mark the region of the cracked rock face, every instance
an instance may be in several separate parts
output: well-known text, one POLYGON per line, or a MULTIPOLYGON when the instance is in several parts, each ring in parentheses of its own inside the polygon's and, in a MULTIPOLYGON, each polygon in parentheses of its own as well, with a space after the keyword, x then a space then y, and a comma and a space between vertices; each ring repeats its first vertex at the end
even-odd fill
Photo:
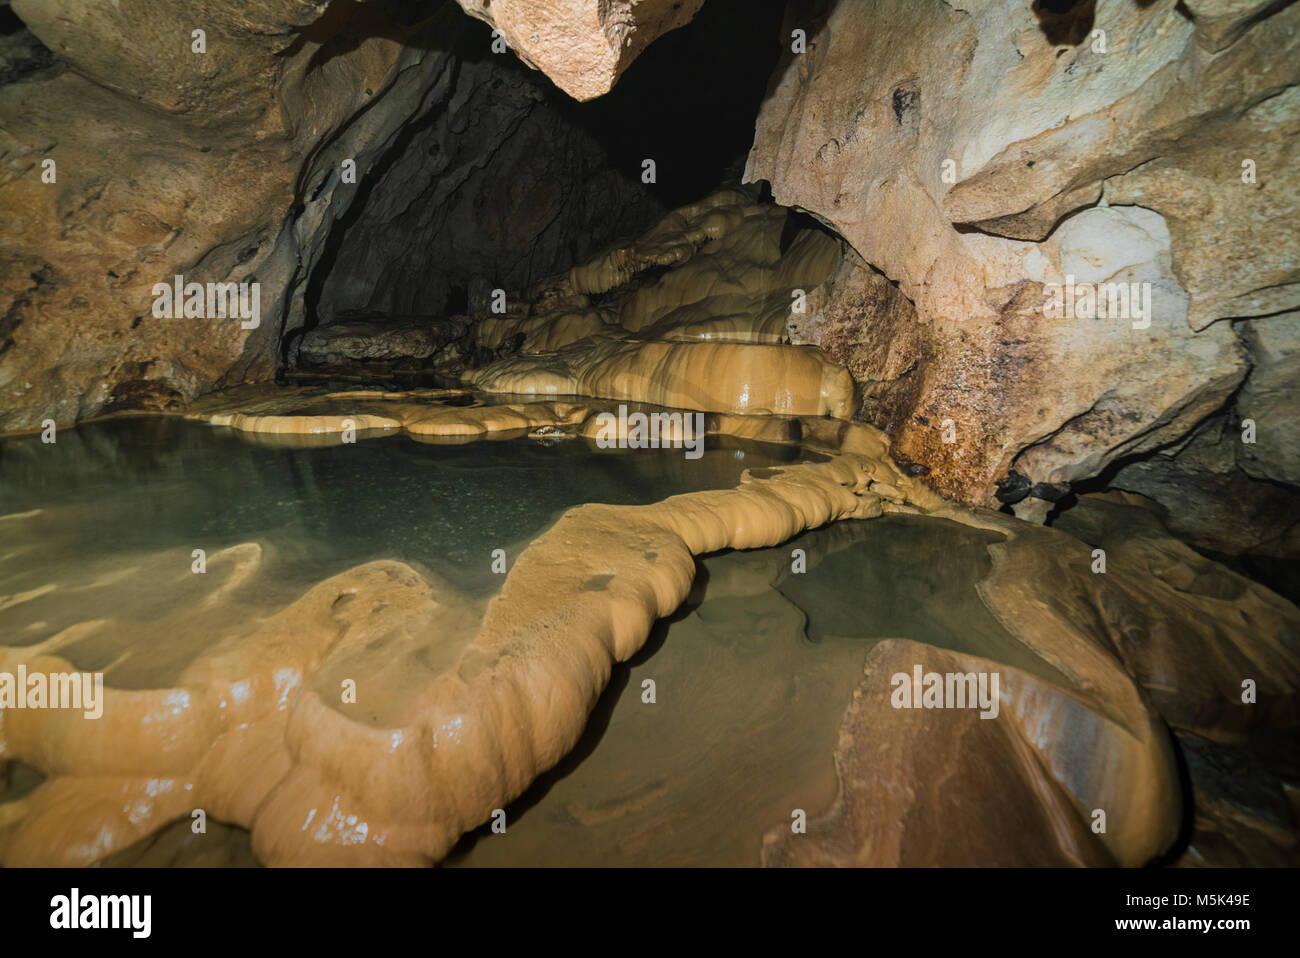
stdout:
MULTIPOLYGON (((1066 484, 1099 475, 1111 464, 1173 445, 1224 405, 1250 374, 1253 359, 1231 323, 1293 309, 1300 294, 1294 155, 1300 7, 1268 13, 1268 4, 1197 3, 1195 22, 1169 1, 1145 5, 1103 0, 1079 13, 1040 20, 1027 4, 868 1, 788 8, 784 32, 806 31, 807 51, 785 53, 760 114, 746 178, 770 180, 776 202, 805 208, 844 235, 871 270, 846 265, 826 296, 821 328, 807 338, 846 358, 867 395, 863 414, 889 430, 900 456, 925 465, 938 488, 971 501, 993 502, 996 481, 1014 471, 1033 483, 1066 484), (1109 317, 1049 308, 1065 285, 1136 289, 1148 311, 1114 309, 1109 317), (899 297, 883 289, 880 275, 896 284, 899 297)), ((1285 461, 1291 454, 1277 448, 1264 456, 1285 461)))

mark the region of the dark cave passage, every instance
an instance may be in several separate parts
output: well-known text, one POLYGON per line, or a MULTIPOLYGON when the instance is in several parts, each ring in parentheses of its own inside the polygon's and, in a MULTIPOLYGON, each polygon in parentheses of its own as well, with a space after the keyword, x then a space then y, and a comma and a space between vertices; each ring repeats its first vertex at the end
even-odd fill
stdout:
MULTIPOLYGON (((318 326, 361 319, 381 337, 387 319, 400 326, 489 311, 492 290, 520 293, 580 263, 608 244, 632 239, 670 210, 696 202, 723 185, 738 186, 768 75, 779 57, 782 2, 746 3, 744 18, 728 2, 707 5, 690 24, 654 42, 607 95, 579 104, 511 55, 493 54, 490 28, 452 10, 420 22, 408 4, 382 4, 364 14, 374 31, 390 23, 417 30, 410 44, 432 46, 446 58, 446 82, 401 129, 352 189, 330 172, 310 175, 306 182, 319 181, 311 200, 329 189, 328 230, 319 257, 304 280, 304 326, 286 332, 279 352, 290 370, 298 366, 300 338, 318 326)), ((327 42, 310 70, 329 61, 327 42)), ((412 357, 404 366, 414 370, 425 357, 412 357)))

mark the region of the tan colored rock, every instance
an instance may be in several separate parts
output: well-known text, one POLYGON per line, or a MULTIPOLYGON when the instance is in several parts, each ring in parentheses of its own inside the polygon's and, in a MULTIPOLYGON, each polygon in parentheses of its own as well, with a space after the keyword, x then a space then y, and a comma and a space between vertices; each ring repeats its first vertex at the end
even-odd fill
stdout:
POLYGON ((840 792, 826 813, 810 817, 805 835, 784 826, 765 835, 763 858, 766 866, 1037 866, 1143 864, 1168 846, 1177 835, 1180 803, 1173 755, 1165 730, 1147 713, 1126 676, 1114 665, 1085 679, 1086 691, 1066 691, 1020 669, 906 640, 885 640, 873 648, 842 725, 835 756, 840 792), (995 717, 982 718, 979 708, 895 708, 895 675, 910 681, 917 666, 925 673, 998 676, 1001 705, 995 717), (1106 833, 1098 836, 1090 828, 1094 808, 1106 811, 1106 833))
POLYGON ((691 21, 705 0, 500 0, 456 0, 467 13, 492 25, 522 61, 546 74, 560 88, 576 99, 584 102, 608 91, 631 62, 656 38, 691 21))
MULTIPOLYGON (((20 0, 12 8, 29 28, 4 41, 0 54, 0 211, 6 240, 0 253, 0 433, 37 430, 47 418, 61 425, 124 409, 177 407, 212 389, 272 378, 292 347, 285 334, 327 324, 336 307, 405 315, 444 310, 453 287, 464 296, 468 271, 492 271, 491 245, 508 223, 516 241, 496 248, 529 281, 572 263, 573 249, 595 249, 614 237, 624 218, 640 224, 662 211, 641 185, 600 164, 594 135, 561 121, 554 102, 566 99, 507 55, 479 57, 481 28, 453 4, 203 0, 181 6, 167 0, 20 0), (154 287, 178 275, 193 283, 257 282, 260 308, 257 325, 208 315, 183 319, 154 316, 154 287), (428 240, 460 233, 462 260, 447 273, 394 290, 391 279, 412 271, 395 253, 394 230, 446 260, 446 248, 428 240), (550 189, 536 189, 518 175, 518 193, 494 188, 518 163, 534 160, 549 170, 550 189), (434 217, 400 216, 417 194, 438 208, 434 217), (351 209, 352 244, 327 243, 351 209), (561 182, 576 156, 583 162, 579 182, 561 182), (355 220, 360 191, 379 197, 355 220), (464 242, 465 222, 479 215, 475 242, 464 242), (42 182, 46 159, 57 163, 57 181, 42 182), (354 268, 329 269, 332 256, 354 268)), ((689 20, 693 5, 590 6, 591 17, 612 34, 584 35, 626 62, 661 28, 689 20)), ((515 4, 526 15, 538 5, 515 4)))
POLYGON ((393 110, 372 110, 339 141, 357 156, 400 124, 419 103, 405 100, 411 87, 430 86, 438 60, 427 50, 404 46, 402 32, 366 30, 364 6, 311 30, 326 5, 274 0, 255 5, 209 0, 194 3, 19 0, 12 9, 55 56, 61 68, 0 86, 0 213, 6 235, 0 270, 0 432, 38 429, 46 417, 62 425, 124 406, 178 404, 220 384, 267 378, 274 373, 281 311, 296 261, 295 238, 278 245, 304 158, 377 95, 394 94, 393 110), (178 273, 191 282, 260 282, 259 323, 244 329, 242 318, 161 318, 154 315, 155 284, 172 282, 178 273), (336 30, 353 30, 359 39, 320 70, 321 54, 336 30), (205 53, 192 52, 192 31, 204 30, 205 53), (54 183, 42 181, 47 159, 56 162, 54 183))
MULTIPOLYGON (((710 429, 778 441, 800 440, 827 460, 747 471, 736 489, 686 494, 647 506, 584 505, 568 512, 518 556, 500 593, 486 604, 400 561, 371 561, 302 590, 268 575, 261 546, 248 542, 212 553, 207 576, 191 575, 188 548, 130 556, 132 588, 121 577, 121 554, 69 565, 54 550, 34 552, 0 611, 9 641, 0 646, 0 668, 60 671, 108 662, 102 722, 57 709, 4 711, 0 758, 36 768, 46 777, 0 807, 0 859, 9 865, 93 863, 134 845, 198 805, 217 819, 251 829, 253 851, 266 864, 426 864, 443 856, 459 836, 515 797, 573 747, 613 668, 640 649, 655 619, 670 614, 689 593, 699 553, 766 547, 833 520, 916 512, 986 530, 989 571, 976 586, 1009 665, 912 643, 886 643, 881 662, 1004 672, 997 720, 960 713, 899 712, 877 687, 864 688, 840 738, 841 810, 813 820, 809 841, 768 851, 770 862, 1050 864, 1143 863, 1164 848, 1178 825, 1175 765, 1152 705, 1170 722, 1220 738, 1295 722, 1300 704, 1292 644, 1300 614, 1291 605, 1153 532, 1124 539, 1145 508, 1079 533, 1113 536, 1106 575, 1093 572, 1091 543, 994 513, 947 504, 891 461, 885 436, 870 427, 831 418, 788 419, 710 415, 710 429), (1235 697, 1243 668, 1260 676, 1257 707, 1235 697), (341 680, 356 680, 364 708, 339 702, 341 680), (1098 839, 1088 827, 1095 808, 1107 811, 1107 833, 1098 839), (169 649, 164 657, 130 655, 141 644, 169 649)), ((585 433, 591 409, 557 403, 478 408, 421 404, 418 391, 382 399, 368 389, 329 394, 303 387, 258 400, 254 389, 203 398, 190 413, 239 426, 297 431, 331 427, 341 414, 382 414, 410 429, 490 432, 548 422, 585 433)), ((20 546, 82 517, 34 510, 2 518, 20 546)))
POLYGON ((1054 42, 1046 34, 1073 25, 1040 23, 1028 5, 1008 1, 976 5, 868 0, 835 6, 820 19, 790 7, 784 30, 806 29, 808 51, 785 54, 760 115, 745 178, 770 180, 776 201, 805 208, 833 226, 916 306, 916 323, 903 321, 872 279, 837 282, 827 313, 883 328, 853 336, 877 357, 856 356, 859 368, 885 370, 891 385, 861 380, 866 395, 885 395, 880 409, 864 403, 864 413, 889 429, 897 452, 927 468, 938 487, 971 500, 991 502, 995 481, 1013 469, 1035 482, 1064 483, 1098 474, 1109 462, 1175 442, 1231 395, 1249 368, 1235 339, 1217 320, 1293 309, 1300 291, 1295 183, 1286 172, 1295 153, 1295 86, 1300 80, 1300 8, 1288 7, 1256 20, 1238 4, 1229 17, 1241 34, 1217 54, 1198 45, 1198 26, 1167 2, 1146 5, 1100 0, 1088 33, 1054 42), (1074 283, 1149 283, 1153 297, 1149 327, 1111 320, 1053 320, 1042 311, 1049 294, 1072 275, 1074 283), (1242 182, 1244 159, 1255 160, 1256 183, 1242 182), (956 426, 956 441, 942 442, 942 421, 956 426))
POLYGON ((840 241, 825 231, 802 227, 788 210, 757 201, 751 192, 723 188, 698 201, 669 213, 642 236, 602 251, 556 279, 515 298, 516 314, 475 316, 475 331, 479 344, 493 349, 521 335, 520 352, 547 353, 594 334, 624 330, 648 341, 783 343, 791 338, 790 326, 809 314, 808 302, 822 296, 820 288, 841 259, 840 241))
POLYGON ((789 211, 761 203, 742 191, 724 189, 670 214, 643 236, 605 251, 531 294, 533 300, 516 315, 481 320, 480 343, 491 348, 518 337, 520 353, 467 373, 466 381, 489 393, 595 397, 722 413, 851 416, 858 401, 850 374, 814 347, 787 344, 790 322, 816 309, 820 288, 841 258, 840 243, 820 230, 792 227, 789 211))
POLYGON ((584 396, 635 401, 693 410, 747 414, 852 416, 856 402, 852 380, 844 369, 828 361, 816 348, 729 342, 672 342, 608 337, 590 338, 548 355, 512 357, 468 374, 466 380, 484 392, 536 396, 584 396))
POLYGON ((1240 466, 1248 474, 1257 479, 1296 486, 1300 484, 1300 410, 1297 384, 1300 380, 1300 311, 1242 324, 1242 332, 1250 347, 1255 365, 1238 398, 1237 413, 1243 427, 1233 438, 1240 441, 1234 444, 1240 466), (1251 426, 1248 443, 1245 425, 1248 420, 1251 426))
MULTIPOLYGON (((81 655, 94 654, 135 678, 121 685, 110 667, 100 722, 57 708, 5 710, 0 760, 17 759, 47 774, 38 788, 0 809, 0 859, 7 865, 90 864, 202 806, 216 819, 251 829, 256 857, 266 864, 420 865, 442 858, 462 833, 487 819, 573 748, 616 663, 640 650, 655 620, 672 612, 689 594, 698 553, 776 545, 801 531, 842 517, 879 517, 891 504, 871 487, 885 477, 891 490, 916 491, 918 507, 934 502, 930 492, 896 471, 877 432, 858 425, 856 446, 869 450, 744 476, 738 488, 681 495, 647 506, 584 505, 568 512, 518 556, 500 592, 483 607, 404 563, 384 560, 364 564, 319 583, 279 607, 260 593, 262 551, 251 542, 209 556, 209 574, 195 577, 175 552, 136 557, 142 590, 122 596, 116 622, 79 622, 67 607, 54 618, 67 625, 37 644, 0 646, 0 670, 69 671, 81 655), (183 638, 165 662, 146 665, 123 653, 133 644, 167 636, 183 638), (365 707, 349 708, 337 692, 346 677, 363 690, 365 707)), ((65 572, 94 584, 105 570, 79 567, 65 572)), ((49 588, 11 604, 40 601, 49 588)), ((32 513, 5 521, 32 522, 32 513)))

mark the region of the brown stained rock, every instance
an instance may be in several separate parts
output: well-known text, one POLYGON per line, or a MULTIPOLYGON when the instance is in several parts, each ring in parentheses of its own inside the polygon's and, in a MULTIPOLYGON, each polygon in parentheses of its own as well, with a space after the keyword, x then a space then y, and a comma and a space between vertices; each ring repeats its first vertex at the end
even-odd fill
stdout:
POLYGON ((500 31, 509 47, 528 65, 543 72, 560 88, 577 100, 586 101, 607 92, 637 55, 656 38, 691 21, 705 0, 518 0, 457 0, 467 13, 485 21, 500 31))
POLYGON ((842 726, 834 757, 840 790, 827 813, 809 816, 806 835, 783 825, 764 836, 763 861, 766 866, 1037 866, 1137 864, 1163 849, 1177 834, 1178 804, 1172 759, 1163 731, 1154 725, 1132 730, 1092 712, 1074 697, 1018 669, 906 640, 885 640, 872 649, 842 726), (998 717, 984 720, 975 709, 895 709, 891 703, 894 674, 910 675, 918 664, 926 673, 998 672, 1002 699, 998 717), (1075 766, 1068 786, 1053 771, 1043 752, 1053 750, 1046 727, 1073 726, 1075 766), (1110 761, 1129 772, 1126 792, 1098 793, 1110 761), (1092 808, 1107 810, 1107 835, 1093 834, 1089 826, 1092 808))
POLYGON ((917 323, 915 307, 884 275, 869 268, 850 252, 829 279, 811 294, 806 316, 792 316, 787 323, 791 343, 819 345, 831 359, 846 367, 861 389, 863 403, 858 417, 873 423, 893 435, 915 405, 933 349, 925 330, 917 323))
POLYGON ((877 329, 832 334, 831 349, 855 342, 854 371, 866 394, 891 390, 897 401, 864 410, 889 431, 899 454, 926 466, 939 488, 971 501, 992 503, 993 483, 1013 468, 1034 482, 1067 483, 1097 475, 1111 463, 1175 443, 1229 398, 1249 368, 1241 349, 1217 320, 1293 309, 1299 289, 1293 165, 1300 7, 1210 3, 1236 37, 1215 55, 1197 44, 1203 30, 1226 39, 1213 25, 1192 21, 1172 4, 1096 3, 1090 29, 1105 31, 1104 50, 1092 32, 1051 41, 1046 33, 1078 25, 1041 22, 1028 5, 1006 1, 963 10, 938 1, 867 0, 788 9, 785 31, 806 30, 808 50, 783 56, 760 115, 745 178, 770 181, 776 202, 802 207, 833 226, 915 306, 915 324, 878 300, 876 280, 837 284, 826 309, 877 329), (1042 308, 1051 288, 1071 275, 1077 283, 1138 282, 1152 286, 1151 326, 1137 329, 1122 321, 1048 319, 1042 308), (881 387, 871 370, 894 382, 905 351, 917 362, 906 388, 881 387), (958 427, 956 443, 942 443, 937 424, 948 418, 958 427), (1255 161, 1257 183, 1242 183, 1243 159, 1255 161))
MULTIPOLYGON (((573 748, 612 671, 642 648, 656 619, 670 614, 690 594, 697 554, 768 547, 839 518, 879 516, 884 508, 883 477, 917 509, 933 504, 933 494, 889 466, 882 437, 858 425, 854 445, 870 450, 789 466, 764 479, 744 476, 738 488, 687 494, 645 507, 588 503, 569 511, 515 559, 502 589, 483 607, 481 600, 458 601, 449 585, 397 561, 373 561, 326 580, 264 617, 243 587, 264 585, 261 546, 249 542, 212 553, 210 574, 193 576, 164 552, 144 559, 149 603, 166 594, 167 614, 102 631, 101 661, 148 669, 146 681, 119 687, 113 669, 107 676, 102 723, 60 709, 16 709, 7 716, 0 754, 54 774, 4 812, 0 856, 6 865, 92 863, 201 806, 215 819, 251 829, 256 858, 268 864, 426 865, 445 856, 461 834, 488 819, 573 748), (114 651, 151 633, 185 638, 161 669, 114 651), (351 710, 336 694, 343 679, 354 677, 376 691, 363 708, 351 710), (212 591, 244 594, 218 611, 212 591), (184 596, 157 592, 176 584, 184 596)), ((66 671, 77 650, 58 640, 0 647, 0 666, 66 671)), ((446 410, 428 412, 522 418, 526 410, 446 410)), ((555 407, 552 414, 581 416, 586 410, 555 407)))
POLYGON ((1220 741, 1233 741, 1255 730, 1294 725, 1300 718, 1300 614, 1295 605, 1270 590, 1206 558, 1170 536, 1154 513, 1115 502, 1108 497, 1087 496, 1057 519, 1052 530, 1019 525, 991 583, 992 593, 1009 597, 1008 611, 1019 608, 1030 593, 1041 597, 1014 627, 1031 636, 1073 629, 1072 623, 1096 622, 1131 675, 1145 688, 1153 705, 1170 725, 1220 741), (1104 552, 1105 572, 1096 572, 1099 548, 1104 552), (1246 683, 1250 682, 1253 701, 1247 701, 1246 683))
MULTIPOLYGON (((12 8, 62 67, 0 85, 0 213, 5 233, 0 278, 0 432, 34 430, 48 417, 62 425, 121 405, 110 400, 174 393, 185 401, 219 383, 268 378, 274 371, 279 316, 295 257, 276 242, 293 202, 302 159, 378 93, 416 74, 428 51, 403 49, 402 36, 363 30, 350 48, 319 56, 337 24, 318 25, 321 8, 294 0, 269 0, 255 5, 209 0, 188 4, 18 0, 12 8), (245 330, 238 319, 155 318, 153 286, 178 274, 196 282, 260 282, 260 326, 245 330), (192 52, 194 30, 204 30, 206 53, 192 52), (47 158, 57 163, 54 183, 41 180, 47 158), (146 381, 127 386, 143 367, 146 381)), ((363 122, 350 134, 353 146, 373 132, 363 122)), ((387 112, 390 128, 406 117, 400 108, 387 112)))

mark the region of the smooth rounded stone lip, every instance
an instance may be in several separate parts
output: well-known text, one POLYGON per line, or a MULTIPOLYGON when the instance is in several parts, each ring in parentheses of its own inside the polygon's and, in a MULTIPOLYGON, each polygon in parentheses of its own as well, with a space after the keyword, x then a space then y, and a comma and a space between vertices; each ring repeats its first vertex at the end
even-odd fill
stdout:
MULTIPOLYGON (((1106 856, 1129 865, 1148 860, 1169 844, 1168 823, 1178 819, 1171 753, 1160 745, 1156 713, 1125 667, 1145 676, 1141 650, 1120 649, 1074 624, 1088 617, 1040 599, 1087 565, 1087 547, 1066 535, 946 501, 890 460, 886 436, 871 427, 827 417, 771 417, 712 413, 704 418, 715 433, 802 443, 822 459, 745 472, 735 489, 682 494, 649 506, 584 505, 572 509, 523 551, 459 657, 408 690, 368 723, 349 717, 311 691, 289 713, 251 715, 244 744, 214 734, 223 722, 209 713, 218 668, 242 670, 242 656, 258 656, 256 634, 225 651, 221 664, 199 660, 181 686, 191 707, 174 716, 173 770, 251 831, 255 853, 270 864, 428 864, 563 757, 577 740, 614 666, 640 650, 655 620, 672 613, 691 590, 697 555, 778 545, 803 530, 848 517, 868 519, 895 512, 928 515, 999 533, 1007 542, 990 546, 995 571, 979 588, 987 606, 1033 652, 1069 678, 1066 686, 1023 674, 994 751, 1037 749, 1049 780, 1087 806, 1100 793, 1120 815, 1098 848, 1083 839, 1067 803, 1039 810, 1058 823, 1061 862, 1098 863, 1106 856), (1038 710, 1075 717, 1061 725, 1114 744, 1125 757, 1125 792, 1105 769, 1081 763, 1073 732, 1047 737, 1029 732, 1038 710), (300 821, 329 794, 344 800, 346 815, 304 838, 300 821), (248 748, 268 748, 280 757, 257 783, 231 773, 250 762, 248 748), (269 798, 249 802, 249 787, 269 798)), ((436 394, 300 391, 242 389, 200 400, 184 415, 253 429, 255 436, 307 431, 322 417, 335 429, 340 416, 321 412, 336 401, 362 426, 376 408, 400 431, 466 439, 557 427, 585 433, 605 402, 441 406, 436 394)), ((357 643, 395 615, 423 616, 430 594, 422 574, 401 563, 379 561, 318 584, 281 615, 299 623, 343 613, 357 643)), ((9 723, 7 749, 40 768, 53 736, 64 754, 50 782, 51 793, 69 787, 81 760, 98 764, 69 726, 25 714, 9 723)), ((132 717, 167 712, 167 689, 130 707, 113 728, 131 775, 156 776, 152 744, 131 768, 132 717)), ((1154 580, 1114 580, 1132 603, 1175 618, 1188 614, 1175 574, 1153 594, 1154 580)), ((309 627, 298 636, 303 676, 341 674, 329 648, 310 649, 327 634, 309 627)), ((40 829, 8 845, 17 862, 40 860, 40 829)), ((1223 596, 1211 589, 1195 614, 1213 623, 1222 619, 1223 596)), ((1190 557, 1166 549, 1164 561, 1192 567, 1190 557)), ((904 863, 874 851, 862 862, 904 863)), ((144 834, 135 826, 117 833, 124 842, 144 834)), ((913 657, 950 655, 925 645, 913 657)), ((862 776, 850 774, 846 788, 858 789, 862 776)), ((174 811, 166 803, 156 806, 164 820, 174 811)), ((1093 589, 1113 588, 1093 577, 1093 589)))
MULTIPOLYGON (((888 464, 868 464, 853 454, 791 466, 767 480, 744 479, 736 489, 676 496, 652 506, 585 505, 571 510, 521 554, 454 666, 391 705, 377 727, 356 721, 305 688, 286 715, 260 692, 244 703, 239 737, 226 736, 228 688, 266 683, 265 668, 313 674, 334 671, 330 619, 342 615, 347 638, 338 654, 427 607, 428 589, 420 575, 399 562, 375 561, 320 584, 253 634, 194 661, 175 688, 142 693, 108 689, 105 711, 114 721, 89 731, 60 721, 57 713, 24 712, 6 723, 6 749, 43 766, 54 741, 60 742, 56 774, 29 801, 77 789, 109 818, 76 816, 76 824, 38 812, 7 841, 6 861, 21 865, 74 853, 56 837, 64 829, 98 828, 110 840, 105 852, 131 843, 197 801, 226 821, 250 827, 258 859, 271 864, 427 864, 441 857, 461 835, 561 758, 577 739, 614 662, 625 660, 643 644, 655 619, 671 613, 690 590, 697 553, 776 544, 803 528, 848 515, 880 515, 880 500, 865 490, 871 472, 888 464), (153 815, 122 822, 96 778, 107 753, 126 780, 120 787, 133 794, 159 777, 156 735, 168 737, 165 775, 187 786, 152 804, 153 815), (293 621, 288 661, 263 658, 257 649, 293 621), (347 810, 304 835, 301 822, 324 802, 347 810), (266 748, 274 762, 253 761, 266 748), (170 706, 182 689, 185 706, 170 706), (105 733, 117 743, 105 753, 105 733), (583 588, 599 578, 605 589, 583 588)), ((67 665, 35 648, 16 653, 34 664, 67 665)))
MULTIPOLYGON (((657 618, 670 614, 691 589, 697 554, 777 545, 801 530, 846 517, 869 518, 893 512, 932 514, 1021 538, 1030 556, 1037 536, 1074 541, 1003 517, 949 505, 890 461, 884 436, 867 426, 813 417, 799 421, 803 439, 833 450, 824 461, 749 472, 736 489, 684 494, 650 506, 585 505, 572 509, 519 555, 499 595, 490 600, 481 626, 449 669, 417 682, 372 725, 347 716, 312 691, 289 712, 252 713, 245 745, 217 736, 208 710, 218 663, 195 664, 183 686, 193 707, 176 718, 175 775, 201 789, 207 802, 250 829, 257 857, 270 864, 426 864, 441 857, 458 839, 558 761, 577 740, 614 664, 636 654, 657 618), (304 837, 300 822, 328 795, 340 800, 344 818, 322 823, 323 830, 304 837), (265 778, 252 782, 232 771, 248 767, 253 744, 279 755, 265 778), (437 741, 431 752, 416 743, 437 741), (347 822, 366 824, 364 835, 347 822)), ((1132 864, 1159 850, 1163 827, 1140 828, 1134 822, 1168 822, 1173 799, 1159 783, 1172 769, 1144 729, 1156 721, 1113 652, 1095 643, 1054 646, 1021 627, 1020 636, 1083 682, 1084 693, 1025 678, 1026 703, 1059 701, 1092 726, 1131 736, 1142 775, 1154 791, 1129 788, 1133 814, 1121 815, 1106 853, 1132 864)), ((385 616, 423 615, 429 593, 421 575, 399 563, 371 563, 315 587, 282 614, 302 644, 304 676, 341 674, 329 651, 309 652, 322 636, 303 626, 307 616, 345 614, 356 643, 364 643, 385 616), (388 610, 376 621, 365 610, 388 610), (339 595, 357 597, 340 607, 339 595)), ((53 736, 59 740, 63 776, 91 757, 72 729, 25 714, 8 731, 10 752, 39 766, 53 736)), ((1076 744, 1067 736, 1041 742, 1049 776, 1068 791, 1101 788, 1114 797, 1117 780, 1097 776, 1072 758, 1076 744)), ((124 772, 156 777, 151 748, 131 757, 132 722, 114 722, 124 772)), ((259 640, 252 637, 224 652, 222 661, 238 675, 259 640)), ((992 595, 995 608, 1019 608, 1015 580, 1002 577, 992 595)), ((36 861, 40 830, 8 846, 14 861, 36 861)), ((765 417, 717 416, 715 428, 754 429, 765 417)), ((549 415, 585 421, 592 410, 554 404, 549 415)), ((511 406, 472 411, 488 417, 518 415, 511 406)), ((126 711, 165 708, 148 697, 126 711)), ((158 825, 176 812, 162 804, 158 825)), ((140 836, 135 827, 120 840, 140 836)))

